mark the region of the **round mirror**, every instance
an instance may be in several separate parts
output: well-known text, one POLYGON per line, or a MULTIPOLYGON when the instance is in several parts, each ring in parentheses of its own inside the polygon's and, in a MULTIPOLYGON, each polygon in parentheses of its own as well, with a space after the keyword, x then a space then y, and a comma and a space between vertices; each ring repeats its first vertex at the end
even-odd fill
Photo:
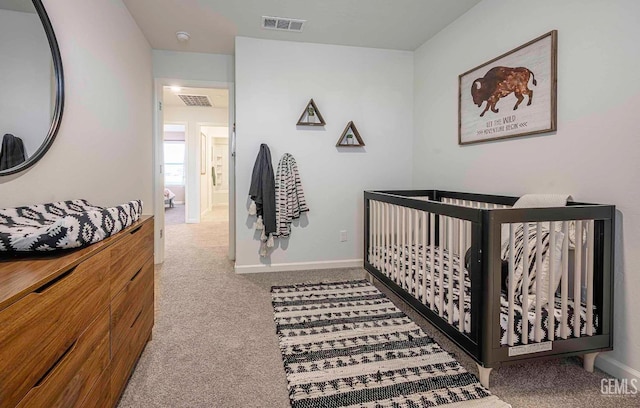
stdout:
POLYGON ((2 59, 0 66, 0 176, 10 175, 26 169, 34 164, 47 152, 55 137, 61 121, 63 108, 63 74, 61 58, 54 32, 41 0, 0 0, 0 55, 2 59))

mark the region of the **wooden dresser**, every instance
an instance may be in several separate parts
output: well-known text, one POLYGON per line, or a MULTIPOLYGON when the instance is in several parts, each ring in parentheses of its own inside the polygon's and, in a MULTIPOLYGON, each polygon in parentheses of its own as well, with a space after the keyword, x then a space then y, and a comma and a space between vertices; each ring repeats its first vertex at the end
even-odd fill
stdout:
POLYGON ((89 247, 56 256, 0 261, 0 407, 61 407, 111 407, 116 406, 137 361, 151 335, 154 319, 154 275, 153 252, 154 229, 152 217, 143 217, 140 221, 121 232, 89 247))

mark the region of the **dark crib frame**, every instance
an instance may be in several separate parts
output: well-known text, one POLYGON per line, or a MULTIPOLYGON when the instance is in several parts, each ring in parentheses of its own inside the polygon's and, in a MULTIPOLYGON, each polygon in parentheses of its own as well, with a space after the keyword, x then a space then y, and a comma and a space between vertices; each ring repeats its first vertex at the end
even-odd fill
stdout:
POLYGON ((613 290, 615 206, 571 202, 565 207, 514 209, 491 209, 471 208, 439 202, 444 198, 499 204, 512 206, 519 197, 502 196, 435 190, 400 190, 396 191, 364 191, 364 267, 374 277, 394 292, 476 361, 480 367, 492 368, 507 364, 550 358, 596 353, 613 349, 613 290), (595 335, 553 340, 552 350, 514 356, 508 356, 509 346, 500 346, 501 240, 501 223, 576 220, 594 220, 594 254, 593 297, 599 322, 595 335), (469 272, 471 283, 471 331, 468 335, 461 332, 390 279, 368 261, 371 200, 429 212, 438 215, 450 216, 471 222, 471 268, 469 272), (429 202, 413 197, 429 197, 429 202))

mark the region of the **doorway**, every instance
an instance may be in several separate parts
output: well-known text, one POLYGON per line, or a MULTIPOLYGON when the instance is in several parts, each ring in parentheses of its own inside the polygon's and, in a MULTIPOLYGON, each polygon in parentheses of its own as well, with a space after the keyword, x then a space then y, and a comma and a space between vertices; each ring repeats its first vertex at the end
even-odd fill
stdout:
POLYGON ((202 201, 201 209, 206 208, 202 213, 202 220, 208 220, 212 218, 220 219, 221 215, 226 213, 228 219, 229 193, 229 130, 228 126, 220 126, 204 124, 200 126, 201 141, 202 146, 206 146, 206 153, 202 158, 206 163, 206 177, 201 184, 201 203, 202 201))
POLYGON ((171 123, 165 122, 163 128, 164 181, 164 188, 163 192, 164 200, 164 205, 165 225, 169 225, 182 224, 186 222, 186 196, 185 192, 186 172, 187 123, 171 123))
POLYGON ((230 131, 233 115, 233 95, 231 84, 198 84, 198 86, 176 85, 167 80, 156 80, 156 97, 157 101, 155 146, 156 162, 160 164, 155 183, 157 201, 155 208, 157 237, 156 246, 156 264, 164 261, 164 237, 177 229, 173 226, 180 225, 185 228, 192 224, 215 228, 217 234, 229 239, 229 255, 233 253, 231 232, 234 224, 229 222, 235 199, 233 192, 234 163, 232 156, 232 135, 230 131))

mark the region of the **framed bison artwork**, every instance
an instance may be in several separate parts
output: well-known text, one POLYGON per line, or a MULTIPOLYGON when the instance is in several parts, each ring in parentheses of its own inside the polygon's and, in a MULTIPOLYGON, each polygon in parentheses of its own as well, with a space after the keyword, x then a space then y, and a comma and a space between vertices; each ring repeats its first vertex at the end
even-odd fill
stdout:
POLYGON ((557 39, 557 31, 554 30, 496 58, 464 73, 459 76, 459 144, 463 145, 487 141, 548 132, 556 130, 557 39))

